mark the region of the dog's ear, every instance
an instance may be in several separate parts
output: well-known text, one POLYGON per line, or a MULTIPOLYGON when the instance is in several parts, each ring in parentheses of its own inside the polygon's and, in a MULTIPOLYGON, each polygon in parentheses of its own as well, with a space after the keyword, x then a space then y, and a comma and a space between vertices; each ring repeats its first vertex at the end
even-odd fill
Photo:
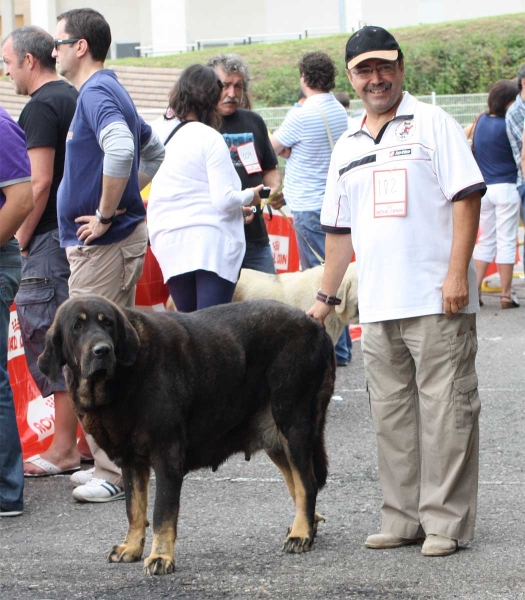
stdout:
POLYGON ((130 322, 123 310, 117 309, 117 339, 115 345, 115 350, 117 361, 124 366, 130 366, 134 364, 136 360, 140 344, 139 336, 136 330, 130 322))
POLYGON ((39 370, 53 383, 59 380, 62 374, 62 368, 66 363, 63 351, 63 343, 62 328, 60 322, 60 314, 57 312, 54 322, 47 332, 44 351, 39 357, 37 362, 39 370))

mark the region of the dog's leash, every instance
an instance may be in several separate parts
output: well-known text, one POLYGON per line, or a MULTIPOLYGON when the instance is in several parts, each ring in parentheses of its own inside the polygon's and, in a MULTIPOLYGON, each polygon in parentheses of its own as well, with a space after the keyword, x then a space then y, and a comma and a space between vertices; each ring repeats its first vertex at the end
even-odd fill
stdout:
MULTIPOLYGON (((277 209, 272 209, 278 211, 285 219, 297 235, 299 235, 320 263, 324 266, 325 259, 320 256, 312 247, 301 232, 297 230, 292 221, 285 213, 281 208, 277 209)), ((283 187, 281 184, 268 198, 261 202, 262 207, 267 206, 276 196, 276 195, 282 191, 283 187)))

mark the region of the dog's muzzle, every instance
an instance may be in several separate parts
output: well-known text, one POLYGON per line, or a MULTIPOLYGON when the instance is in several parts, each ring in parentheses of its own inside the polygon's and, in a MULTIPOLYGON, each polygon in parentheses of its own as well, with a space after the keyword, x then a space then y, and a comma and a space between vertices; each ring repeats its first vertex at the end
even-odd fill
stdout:
POLYGON ((114 377, 116 359, 113 346, 105 341, 99 341, 84 349, 81 363, 82 377, 86 378, 106 379, 114 377))

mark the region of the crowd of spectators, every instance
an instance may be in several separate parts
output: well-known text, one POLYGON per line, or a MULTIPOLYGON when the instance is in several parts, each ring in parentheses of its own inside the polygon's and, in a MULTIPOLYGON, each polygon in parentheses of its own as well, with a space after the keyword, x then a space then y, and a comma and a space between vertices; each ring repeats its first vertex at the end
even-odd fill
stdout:
MULTIPOLYGON (((369 548, 389 548, 411 544, 426 536, 423 555, 441 556, 455 552, 459 541, 472 539, 476 514, 479 400, 474 362, 476 353, 476 314, 486 268, 495 258, 501 275, 501 308, 519 307, 511 286, 520 203, 524 211, 523 149, 525 112, 525 64, 519 68, 517 81, 499 81, 490 90, 487 109, 466 132, 472 139, 474 157, 458 124, 441 110, 419 102, 403 89, 404 56, 395 38, 381 27, 365 27, 348 39, 344 61, 349 82, 367 109, 362 119, 348 123, 348 93, 334 94, 336 66, 322 51, 303 54, 298 66, 301 95, 279 129, 269 135, 262 118, 249 109, 249 68, 237 54, 221 54, 184 70, 173 87, 165 115, 148 126, 115 75, 104 64, 111 42, 111 31, 103 15, 91 9, 75 9, 58 15, 55 38, 35 26, 18 28, 3 41, 3 60, 17 93, 31 97, 17 124, 0 107, 0 516, 22 515, 24 478, 69 474, 77 502, 106 502, 125 498, 121 472, 86 431, 87 447, 77 447, 77 420, 63 380, 51 386, 35 364, 58 306, 68 297, 100 294, 120 305, 132 308, 149 241, 177 309, 186 313, 231 301, 241 267, 276 273, 259 196, 263 186, 270 188, 270 207, 277 209, 287 203, 292 210, 302 270, 327 261, 322 286, 309 314, 321 322, 338 301, 337 289, 355 248, 359 275, 359 297, 367 384, 379 451, 379 474, 384 497, 381 532, 366 539, 369 548), (7 368, 7 334, 10 306, 16 299, 28 367, 43 396, 55 394, 55 435, 49 449, 23 462, 7 368), (140 191, 152 181, 146 214, 140 191), (79 470, 82 455, 95 461, 91 469, 79 470), (283 186, 277 155, 287 159, 283 186), (457 354, 442 351, 453 338, 457 354), (478 246, 473 250, 479 222, 481 230, 478 246)), ((352 346, 347 329, 336 346, 337 365, 349 364, 352 346)))

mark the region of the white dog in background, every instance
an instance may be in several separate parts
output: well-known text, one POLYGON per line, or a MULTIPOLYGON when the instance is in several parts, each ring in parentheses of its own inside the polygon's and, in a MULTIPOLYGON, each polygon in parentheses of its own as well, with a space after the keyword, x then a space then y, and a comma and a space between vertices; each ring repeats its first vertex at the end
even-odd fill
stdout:
MULTIPOLYGON (((260 299, 274 299, 307 311, 314 303, 317 292, 320 288, 324 267, 318 266, 302 271, 272 275, 249 269, 242 269, 240 277, 237 283, 233 299, 233 302, 260 299)), ((339 338, 345 326, 358 322, 358 303, 357 294, 358 288, 356 263, 350 263, 337 294, 341 300, 341 304, 334 307, 325 322, 326 329, 335 344, 339 338)))

